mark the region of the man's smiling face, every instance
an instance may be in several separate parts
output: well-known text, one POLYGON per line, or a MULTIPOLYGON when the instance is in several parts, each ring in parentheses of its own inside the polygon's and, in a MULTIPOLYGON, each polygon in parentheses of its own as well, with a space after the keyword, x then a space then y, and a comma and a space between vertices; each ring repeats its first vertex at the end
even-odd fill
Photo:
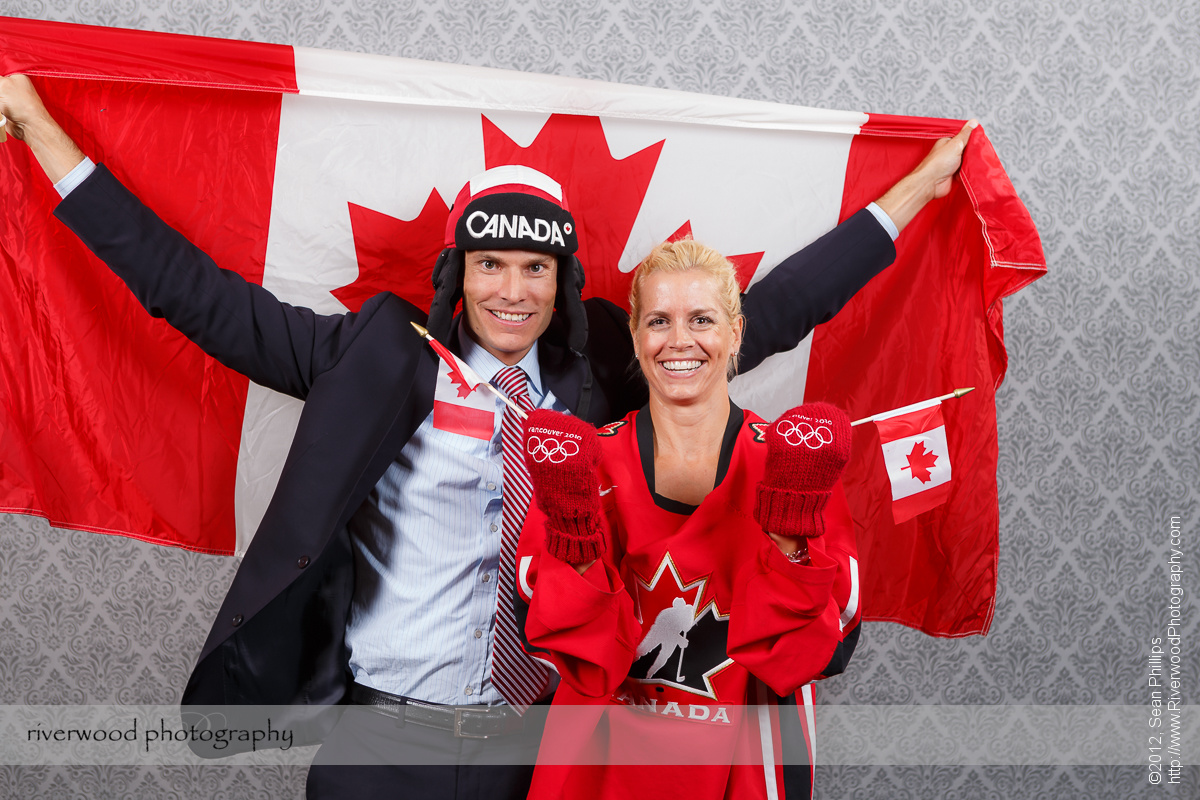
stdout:
POLYGON ((508 366, 519 362, 549 325, 553 313, 557 284, 557 256, 528 250, 496 250, 466 251, 463 281, 463 303, 469 333, 486 350, 508 366))

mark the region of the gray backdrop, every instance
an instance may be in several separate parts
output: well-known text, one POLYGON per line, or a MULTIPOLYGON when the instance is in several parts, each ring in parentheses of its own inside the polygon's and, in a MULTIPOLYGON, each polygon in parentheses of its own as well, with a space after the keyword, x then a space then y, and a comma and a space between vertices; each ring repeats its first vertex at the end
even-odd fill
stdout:
MULTIPOLYGON (((841 109, 981 119, 1041 230, 1050 274, 1005 304, 1010 370, 999 397, 1001 523, 998 607, 990 636, 941 641, 890 624, 868 624, 850 671, 820 687, 820 702, 846 704, 1145 704, 1149 639, 1162 634, 1167 609, 1167 519, 1181 517, 1191 592, 1196 584, 1196 488, 1200 483, 1200 277, 1200 91, 1200 4, 1195 0, 930 0, 622 0, 211 0, 0 0, 0 14, 354 50, 560 74, 841 109)), ((56 530, 39 519, 0 515, 0 704, 171 703, 176 700, 237 563, 233 559, 202 556, 114 537, 56 530)), ((1191 768, 1186 794, 1148 788, 1143 767, 863 767, 821 767, 817 793, 821 798, 1104 798, 1197 796, 1197 771, 1191 768)), ((150 770, 116 767, 0 768, 0 795, 11 797, 300 797, 302 768, 217 767, 150 770)), ((1188 597, 1185 697, 1195 703, 1199 659, 1195 605, 1188 597)))

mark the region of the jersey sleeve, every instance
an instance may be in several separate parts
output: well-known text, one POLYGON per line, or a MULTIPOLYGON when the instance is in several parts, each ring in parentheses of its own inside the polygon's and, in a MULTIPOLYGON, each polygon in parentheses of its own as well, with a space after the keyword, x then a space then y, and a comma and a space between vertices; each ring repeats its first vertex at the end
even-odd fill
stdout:
POLYGON ((839 481, 825 513, 827 532, 823 538, 826 553, 836 562, 837 570, 833 586, 833 601, 837 609, 840 640, 829 662, 822 671, 822 678, 843 673, 855 649, 861 628, 860 585, 859 566, 854 527, 848 502, 842 485, 839 481))
POLYGON ((523 632, 523 644, 529 654, 550 663, 573 690, 586 697, 606 697, 626 678, 633 661, 640 629, 634 614, 633 603, 610 557, 613 552, 611 540, 606 554, 581 575, 570 565, 544 551, 545 517, 534 501, 530 508, 517 550, 517 580, 513 599, 516 618, 523 632))
POLYGON ((848 660, 847 641, 851 652, 857 632, 857 604, 847 617, 850 597, 850 564, 842 532, 849 516, 840 484, 826 511, 827 534, 810 541, 810 565, 790 563, 770 538, 757 531, 763 541, 743 580, 736 582, 730 620, 728 648, 729 655, 781 696, 789 695, 813 680, 830 675, 831 665, 848 660))

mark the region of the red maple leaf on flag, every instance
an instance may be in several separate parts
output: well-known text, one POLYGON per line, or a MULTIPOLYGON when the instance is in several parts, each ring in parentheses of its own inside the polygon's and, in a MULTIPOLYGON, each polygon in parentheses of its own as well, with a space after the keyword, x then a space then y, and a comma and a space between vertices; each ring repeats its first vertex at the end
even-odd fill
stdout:
POLYGON ((907 456, 908 464, 900 469, 910 469, 913 477, 924 483, 931 482, 930 469, 935 466, 938 456, 932 452, 925 449, 923 441, 917 441, 907 456))
POLYGON ((452 384, 457 387, 457 397, 464 398, 470 395, 473 390, 469 383, 459 370, 452 368, 449 373, 449 378, 452 384))
POLYGON ((596 296, 608 299, 622 307, 626 306, 633 274, 619 272, 618 265, 655 170, 664 139, 622 159, 613 158, 599 117, 553 114, 528 147, 521 147, 484 116, 482 120, 486 168, 518 163, 539 170, 560 183, 567 204, 576 222, 579 245, 577 255, 585 270, 584 298, 596 296))
POLYGON ((348 204, 357 260, 359 265, 359 276, 354 282, 331 292, 350 311, 357 312, 366 300, 382 291, 389 291, 427 310, 433 298, 432 271, 437 255, 441 252, 449 209, 435 188, 417 217, 408 222, 352 203, 348 204))
POLYGON ((446 349, 442 343, 435 338, 430 337, 430 346, 437 351, 438 357, 444 361, 450 368, 450 383, 458 387, 458 397, 466 397, 475 390, 475 386, 479 385, 478 381, 472 383, 463 372, 462 363, 455 354, 446 349))
MULTIPOLYGON (((643 202, 665 141, 658 141, 622 159, 613 158, 599 117, 556 114, 550 116, 528 147, 521 147, 485 116, 481 116, 485 167, 519 164, 537 169, 559 182, 576 223, 580 245, 578 256, 587 274, 583 297, 604 297, 625 309, 633 273, 622 273, 617 267, 643 202)), ((427 310, 432 299, 431 270, 442 247, 449 207, 434 189, 416 218, 406 221, 351 203, 349 208, 359 273, 357 280, 331 293, 351 311, 357 311, 366 300, 381 291, 390 291, 427 310)), ((763 256, 763 252, 730 256, 744 291, 763 256)), ((689 219, 668 240, 692 234, 689 219)))
MULTIPOLYGON (((725 257, 733 264, 741 290, 745 292, 749 285, 762 258, 764 251, 754 253, 730 255, 725 257)), ((671 242, 694 237, 690 219, 665 240, 671 242)))

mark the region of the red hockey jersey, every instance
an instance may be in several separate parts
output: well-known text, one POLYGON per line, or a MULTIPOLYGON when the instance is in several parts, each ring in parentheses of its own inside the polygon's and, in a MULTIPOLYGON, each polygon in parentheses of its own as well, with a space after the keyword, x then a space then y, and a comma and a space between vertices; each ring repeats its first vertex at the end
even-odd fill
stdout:
POLYGON ((530 797, 685 797, 691 799, 735 797, 807 797, 811 794, 812 731, 811 681, 841 671, 858 637, 858 577, 853 527, 840 483, 825 511, 826 534, 810 543, 811 566, 789 562, 753 518, 755 490, 763 475, 767 448, 760 431, 768 423, 733 406, 714 490, 694 509, 654 495, 647 477, 653 475, 652 421, 644 409, 601 429, 600 491, 607 542, 606 555, 581 576, 574 568, 542 552, 545 516, 532 506, 518 547, 517 615, 524 620, 528 652, 551 663, 562 677, 543 740, 530 797))

